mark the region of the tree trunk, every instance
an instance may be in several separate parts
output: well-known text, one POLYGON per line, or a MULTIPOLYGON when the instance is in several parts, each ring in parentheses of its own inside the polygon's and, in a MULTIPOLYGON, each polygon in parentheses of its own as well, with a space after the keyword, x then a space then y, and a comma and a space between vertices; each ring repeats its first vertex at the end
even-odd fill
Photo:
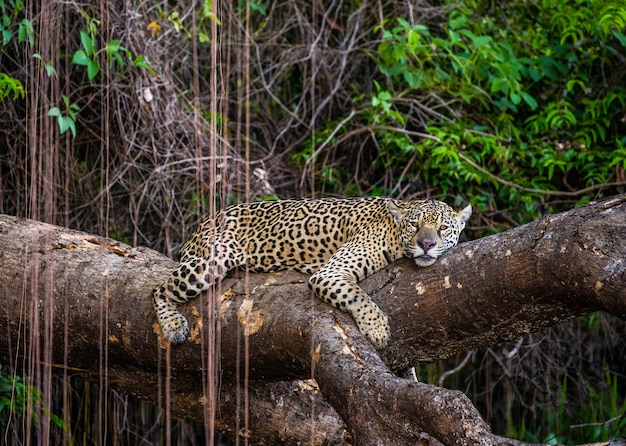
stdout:
POLYGON ((0 359, 26 369, 32 359, 77 371, 95 380, 106 370, 108 382, 118 390, 170 408, 172 415, 203 421, 207 412, 216 414, 219 429, 233 432, 247 425, 250 442, 281 443, 392 445, 419 444, 522 444, 494 436, 467 397, 460 392, 398 378, 392 371, 512 340, 591 311, 603 310, 626 320, 626 195, 550 217, 503 233, 457 246, 431 267, 419 269, 409 260, 398 261, 360 284, 389 316, 393 340, 388 348, 378 353, 362 336, 349 317, 314 299, 307 287, 307 276, 293 272, 243 275, 225 280, 219 289, 181 307, 197 332, 188 343, 166 349, 160 344, 150 298, 151 289, 166 279, 176 263, 151 250, 132 247, 101 237, 8 216, 0 216, 2 282, 0 298, 4 306, 0 326, 7 339, 0 346, 0 359), (217 302, 221 380, 218 407, 207 407, 206 376, 208 346, 206 310, 211 302, 217 302), (242 408, 249 406, 249 420, 245 423, 242 408))

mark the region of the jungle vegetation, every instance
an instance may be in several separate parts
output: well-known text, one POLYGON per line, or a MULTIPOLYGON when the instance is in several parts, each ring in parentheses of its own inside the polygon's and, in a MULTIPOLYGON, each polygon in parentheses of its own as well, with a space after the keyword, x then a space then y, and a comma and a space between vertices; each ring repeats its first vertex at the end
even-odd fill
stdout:
MULTIPOLYGON (((124 0, 101 2, 0 0, 0 207, 2 213, 44 221, 121 240, 134 246, 146 246, 173 256, 202 215, 233 202, 289 197, 379 195, 407 198, 436 197, 456 206, 471 203, 475 214, 465 236, 472 239, 503 231, 548 215, 626 192, 626 8, 622 0, 485 0, 281 1, 195 2, 124 0)), ((551 443, 602 440, 626 435, 626 323, 616 318, 596 314, 499 347, 419 368, 420 379, 465 390, 497 433, 525 440, 551 443)), ((0 378, 0 422, 25 409, 2 393, 19 382, 2 368, 0 378)), ((35 389, 23 394, 41 396, 35 389)))

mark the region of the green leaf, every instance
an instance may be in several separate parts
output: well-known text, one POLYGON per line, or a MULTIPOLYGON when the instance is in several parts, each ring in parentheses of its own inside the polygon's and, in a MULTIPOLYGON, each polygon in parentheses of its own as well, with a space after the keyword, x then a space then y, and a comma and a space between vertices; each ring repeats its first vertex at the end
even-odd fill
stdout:
POLYGON ((451 29, 458 29, 463 26, 467 21, 467 17, 464 15, 460 14, 456 15, 452 16, 451 17, 449 23, 451 29))
POLYGON ((477 36, 472 39, 472 43, 475 49, 479 49, 490 44, 492 44, 491 43, 493 39, 489 36, 477 36))
POLYGON ((57 118, 60 134, 64 134, 69 129, 73 136, 75 139, 76 135, 75 121, 71 117, 59 115, 57 118))
POLYGON ((149 72, 154 75, 156 72, 143 57, 144 56, 138 56, 134 59, 133 64, 134 66, 140 68, 147 70, 149 72))
POLYGON ((58 75, 56 69, 50 64, 44 64, 44 66, 46 73, 48 77, 58 77, 58 75))
POLYGON ((411 27, 411 26, 407 20, 401 17, 400 16, 397 20, 400 25, 405 29, 410 29, 411 27))
POLYGON ((12 93, 13 95, 13 100, 15 100, 19 97, 24 98, 25 92, 22 85, 20 81, 4 73, 0 72, 0 101, 12 93))
POLYGON ((106 47, 106 51, 109 52, 117 52, 121 50, 124 50, 124 47, 122 47, 119 40, 115 39, 107 43, 106 47))
POLYGON ((208 34, 200 31, 198 33, 198 41, 201 43, 208 43, 210 40, 210 38, 208 34))
POLYGON ((57 107, 52 107, 48 112, 48 116, 55 117, 57 117, 61 115, 60 109, 57 107))
POLYGON ((616 31, 614 31, 613 34, 619 41, 620 42, 622 46, 626 48, 626 35, 616 31))
POLYGON ((262 3, 254 1, 250 1, 250 10, 258 12, 264 16, 267 15, 266 8, 262 3))
POLYGON ((529 67, 528 72, 530 76, 533 81, 538 82, 542 77, 542 72, 535 67, 531 67, 533 66, 529 67))
POLYGON ((35 34, 32 23, 28 19, 24 18, 20 23, 18 30, 18 40, 20 43, 27 39, 28 39, 31 49, 34 45, 35 34))
POLYGON ((75 138, 76 136, 76 134, 75 121, 69 118, 66 118, 68 122, 68 126, 72 134, 72 137, 75 138))
POLYGON ((522 98, 530 108, 533 112, 537 108, 538 104, 536 100, 529 94, 526 92, 522 91, 521 94, 522 98))
POLYGON ((110 57, 110 61, 109 66, 113 67, 113 61, 115 60, 120 68, 124 68, 124 62, 122 57, 120 53, 119 52, 116 52, 112 53, 112 55, 114 57, 110 57))
POLYGON ((92 58, 95 54, 94 44, 92 38, 85 32, 80 30, 80 34, 81 42, 87 56, 92 58))
POLYGON ((90 60, 89 58, 83 50, 77 50, 74 54, 72 61, 73 64, 84 66, 87 66, 90 60))
POLYGON ((90 81, 94 79, 97 75, 100 69, 100 68, 99 64, 97 60, 89 60, 89 61, 87 65, 88 78, 90 81))
POLYGON ((12 38, 12 33, 8 30, 4 29, 2 30, 3 46, 5 46, 9 43, 12 38))
POLYGON ((69 126, 68 120, 69 121, 71 122, 68 117, 62 116, 58 116, 58 123, 61 135, 62 134, 63 134, 68 130, 69 126))
POLYGON ((422 73, 413 71, 404 71, 403 74, 404 77, 409 86, 413 89, 417 89, 420 88, 421 84, 422 77, 423 77, 422 73))
POLYGON ((494 78, 491 84, 490 92, 493 93, 503 91, 501 92, 505 92, 507 88, 506 83, 506 79, 499 77, 498 78, 494 78))

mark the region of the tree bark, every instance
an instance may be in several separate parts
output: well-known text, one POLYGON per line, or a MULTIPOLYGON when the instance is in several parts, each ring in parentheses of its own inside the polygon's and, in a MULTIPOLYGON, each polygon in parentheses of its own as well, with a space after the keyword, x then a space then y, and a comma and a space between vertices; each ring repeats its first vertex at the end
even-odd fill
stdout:
POLYGON ((493 435, 467 397, 463 393, 399 378, 392 371, 512 340, 591 311, 603 310, 626 320, 626 195, 545 218, 510 231, 457 246, 431 267, 419 269, 409 260, 398 261, 360 284, 390 317, 392 341, 388 348, 378 353, 360 334, 349 317, 314 299, 307 287, 307 276, 293 272, 266 274, 239 274, 222 282, 220 289, 182 307, 192 326, 192 340, 165 350, 159 341, 149 291, 166 279, 176 263, 151 250, 131 247, 105 238, 9 216, 0 216, 0 262, 2 269, 0 329, 7 339, 0 346, 1 360, 26 369, 34 361, 69 369, 97 380, 105 370, 108 382, 118 390, 170 408, 172 415, 204 421, 206 411, 215 410, 219 429, 249 436, 251 442, 280 443, 391 445, 418 444, 522 444, 493 435), (217 407, 208 407, 205 386, 208 346, 206 310, 213 301, 217 304, 221 383, 217 407), (249 421, 244 421, 243 406, 249 407, 249 421))

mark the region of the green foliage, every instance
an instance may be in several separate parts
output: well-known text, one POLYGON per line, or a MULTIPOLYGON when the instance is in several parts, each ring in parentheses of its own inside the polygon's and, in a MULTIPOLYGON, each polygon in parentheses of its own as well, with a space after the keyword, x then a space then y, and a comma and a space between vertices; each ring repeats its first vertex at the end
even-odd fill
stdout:
POLYGON ((63 134, 69 129, 71 132, 73 137, 76 137, 76 113, 78 112, 79 108, 77 104, 69 102, 69 98, 63 94, 62 98, 65 108, 65 114, 63 114, 59 108, 55 107, 51 108, 48 112, 48 116, 55 117, 57 118, 59 129, 61 134, 63 134))
POLYGON ((77 65, 86 66, 89 80, 93 80, 97 75, 100 69, 95 50, 93 40, 86 32, 82 31, 80 32, 81 42, 84 50, 79 50, 75 52, 71 62, 77 65))
POLYGON ((23 99, 25 94, 23 87, 20 81, 4 73, 0 72, 0 101, 11 95, 13 96, 13 101, 19 98, 23 99))
MULTIPOLYGON (((78 31, 82 48, 74 52, 72 59, 72 65, 86 67, 88 80, 92 82, 101 71, 99 59, 101 53, 106 54, 109 66, 116 65, 121 71, 128 66, 136 68, 144 69, 153 74, 155 73, 146 60, 141 56, 133 56, 131 52, 122 46, 120 40, 112 39, 101 48, 97 49, 95 42, 99 31, 100 21, 89 17, 86 11, 81 12, 87 23, 85 30, 78 31)), ((23 0, 0 0, 0 33, 2 44, 1 48, 6 46, 17 36, 17 44, 26 42, 31 49, 35 46, 36 33, 32 23, 26 18, 19 18, 23 15, 24 5, 23 0)), ((70 130, 74 138, 76 135, 76 127, 77 113, 80 108, 76 103, 71 103, 67 96, 62 96, 64 108, 52 107, 48 112, 48 116, 56 117, 61 135, 70 130)), ((12 95, 13 100, 24 98, 25 92, 21 81, 0 71, 0 100, 12 95)), ((42 64, 47 76, 52 77, 58 77, 58 72, 52 62, 45 61, 40 53, 35 53, 31 56, 42 64)))
POLYGON ((31 22, 25 18, 18 22, 20 16, 24 8, 24 4, 22 0, 4 0, 0 2, 0 34, 2 37, 2 46, 8 45, 14 37, 17 27, 18 44, 27 40, 31 48, 34 46, 35 33, 31 22))
POLYGON ((52 63, 44 61, 41 55, 37 53, 35 53, 34 55, 33 53, 33 58, 39 60, 43 63, 44 69, 46 71, 46 75, 49 77, 58 77, 58 74, 52 63))
POLYGON ((26 413, 28 409, 32 410, 33 402, 41 399, 40 393, 38 389, 29 385, 20 378, 7 374, 0 368, 0 424, 4 426, 6 425, 12 413, 21 416, 26 413))
MULTIPOLYGON (((23 417, 29 413, 32 417, 33 423, 38 424, 38 417, 34 407, 43 406, 43 395, 40 389, 36 386, 30 384, 23 378, 4 372, 0 365, 0 425, 6 426, 11 416, 23 417)), ((65 428, 63 420, 43 407, 43 413, 48 416, 53 424, 58 427, 65 428)))
POLYGON ((519 423, 511 423, 506 435, 527 442, 533 442, 547 444, 582 444, 590 441, 601 442, 619 438, 626 430, 626 399, 618 386, 618 378, 607 371, 605 375, 607 391, 602 393, 590 385, 586 385, 589 396, 589 401, 565 411, 568 396, 567 375, 564 375, 558 402, 556 410, 539 409, 533 416, 525 415, 519 423))
POLYGON ((90 32, 82 31, 79 32, 82 49, 77 50, 74 54, 72 60, 73 64, 86 67, 89 81, 93 81, 100 71, 99 55, 104 52, 106 54, 109 66, 113 67, 116 63, 121 71, 126 67, 125 58, 131 66, 144 69, 155 75, 154 71, 142 56, 133 57, 131 52, 122 46, 119 40, 115 39, 111 40, 103 47, 97 50, 94 42, 96 33, 93 26, 89 26, 90 32))
MULTIPOLYGON (((370 96, 362 94, 353 98, 358 124, 367 127, 378 152, 372 166, 373 177, 392 174, 398 182, 415 181, 440 195, 462 196, 481 211, 506 210, 509 218, 494 225, 494 229, 506 229, 513 221, 521 223, 535 219, 545 212, 554 212, 604 196, 624 192, 626 127, 623 122, 626 105, 626 35, 626 11, 621 0, 562 1, 550 0, 515 2, 505 11, 493 12, 491 2, 476 0, 465 2, 446 2, 449 13, 445 23, 411 23, 405 18, 385 19, 378 27, 381 39, 372 57, 381 75, 372 81, 370 96)), ((338 118, 317 131, 323 141, 331 132, 348 134, 356 122, 350 121, 337 131, 338 118)))
POLYGON ((535 100, 524 88, 521 82, 523 77, 527 75, 528 67, 532 60, 525 58, 518 58, 510 42, 487 35, 474 33, 482 30, 471 29, 469 16, 459 11, 453 11, 449 18, 449 25, 444 35, 440 36, 432 35, 427 27, 421 24, 411 25, 404 19, 398 18, 398 26, 383 31, 383 40, 378 48, 377 61, 380 71, 390 78, 411 89, 426 89, 443 92, 468 103, 475 101, 486 106, 491 103, 503 111, 509 109, 516 110, 522 100, 533 110, 537 105, 535 100))
POLYGON ((191 27, 185 24, 178 10, 174 9, 170 10, 166 17, 164 11, 160 10, 161 17, 166 19, 173 27, 176 32, 183 35, 188 39, 192 39, 195 35, 199 43, 210 43, 211 27, 213 23, 221 26, 221 22, 214 12, 214 5, 212 0, 203 0, 197 19, 195 26, 191 27))

